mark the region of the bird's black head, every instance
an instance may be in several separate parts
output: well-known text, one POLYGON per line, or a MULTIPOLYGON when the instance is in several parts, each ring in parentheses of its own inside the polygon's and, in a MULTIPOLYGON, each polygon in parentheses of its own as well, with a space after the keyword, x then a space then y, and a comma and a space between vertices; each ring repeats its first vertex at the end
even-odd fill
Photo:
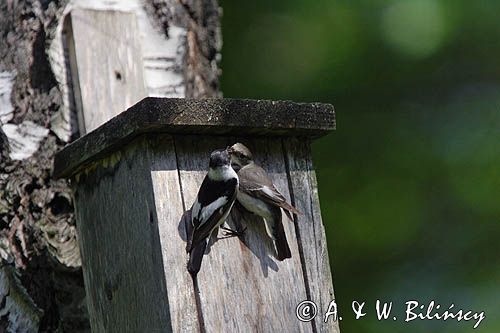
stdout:
POLYGON ((229 166, 230 164, 230 158, 228 152, 225 150, 217 150, 212 152, 210 158, 209 167, 213 169, 224 166, 229 166))

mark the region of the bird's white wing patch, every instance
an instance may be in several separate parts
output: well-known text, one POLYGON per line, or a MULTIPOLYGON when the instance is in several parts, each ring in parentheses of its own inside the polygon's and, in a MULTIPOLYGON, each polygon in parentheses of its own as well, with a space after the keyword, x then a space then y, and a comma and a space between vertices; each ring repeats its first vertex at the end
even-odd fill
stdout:
POLYGON ((275 191, 267 186, 262 186, 264 187, 261 187, 262 192, 263 192, 267 195, 273 198, 275 198, 279 199, 279 197, 277 196, 275 191))
POLYGON ((199 210, 197 215, 200 222, 200 226, 206 222, 214 213, 217 210, 223 206, 228 202, 228 197, 224 196, 222 196, 217 199, 208 205, 204 207, 201 207, 201 210, 199 210))
POLYGON ((249 211, 257 215, 261 216, 265 218, 272 218, 272 212, 270 206, 264 201, 260 199, 256 198, 241 191, 239 191, 237 197, 239 202, 249 211))

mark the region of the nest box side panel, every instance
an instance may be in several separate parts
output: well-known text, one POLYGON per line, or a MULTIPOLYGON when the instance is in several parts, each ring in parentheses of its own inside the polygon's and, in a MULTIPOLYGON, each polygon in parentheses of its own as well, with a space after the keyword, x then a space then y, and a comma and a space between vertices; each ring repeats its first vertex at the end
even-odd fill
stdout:
MULTIPOLYGON (((220 239, 214 242, 205 256, 198 276, 199 298, 199 308, 203 319, 204 327, 207 332, 242 332, 259 331, 308 332, 312 330, 311 323, 301 323, 295 316, 296 305, 306 298, 306 290, 294 225, 283 213, 282 218, 293 257, 281 262, 275 259, 275 252, 273 244, 266 232, 263 221, 257 216, 246 215, 243 219, 233 216, 226 222, 232 230, 239 223, 248 228, 245 234, 245 244, 237 238, 220 239)), ((183 196, 186 210, 190 209, 197 195, 198 190, 207 172, 210 152, 216 149, 222 149, 235 142, 233 138, 202 136, 185 136, 179 135, 174 137, 183 196)), ((287 174, 281 140, 268 139, 250 139, 242 141, 252 149, 257 162, 269 172, 271 178, 283 194, 290 200, 287 174)), ((219 238, 224 236, 219 230, 219 238)))
POLYGON ((170 135, 158 135, 148 142, 152 148, 151 162, 151 177, 153 185, 155 203, 158 220, 158 227, 163 261, 163 265, 168 295, 171 323, 174 332, 198 332, 200 328, 192 279, 186 268, 188 257, 185 249, 186 245, 186 231, 184 217, 184 207, 182 199, 179 177, 173 139, 170 135))
POLYGON ((85 176, 83 172, 77 178, 75 189, 76 214, 88 306, 91 322, 92 332, 124 332, 128 331, 155 332, 171 332, 169 312, 158 229, 152 182, 150 172, 149 147, 143 142, 132 144, 125 150, 118 151, 104 160, 96 162, 85 176))
POLYGON ((318 307, 318 315, 314 320, 317 332, 339 332, 338 321, 334 321, 332 315, 324 324, 324 314, 328 312, 331 301, 335 300, 327 247, 325 231, 321 216, 317 183, 312 161, 310 141, 295 138, 283 140, 283 144, 289 177, 292 200, 295 207, 305 214, 298 216, 296 226, 297 232, 300 237, 301 251, 303 258, 308 296, 318 307))

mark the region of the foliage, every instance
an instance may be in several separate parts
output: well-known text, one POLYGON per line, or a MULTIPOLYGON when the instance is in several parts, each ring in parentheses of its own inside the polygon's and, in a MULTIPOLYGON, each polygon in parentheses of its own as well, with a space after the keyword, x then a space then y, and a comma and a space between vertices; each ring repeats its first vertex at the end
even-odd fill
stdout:
POLYGON ((332 102, 337 110, 338 131, 314 144, 314 155, 318 175, 324 222, 326 226, 337 299, 345 315, 340 327, 347 332, 413 331, 470 332, 474 324, 454 321, 377 322, 373 311, 366 319, 354 320, 351 309, 351 300, 366 300, 371 307, 376 299, 394 301, 397 313, 403 315, 405 301, 413 299, 428 302, 433 299, 447 308, 452 301, 457 307, 486 311, 486 318, 476 332, 499 332, 500 261, 498 239, 500 235, 500 32, 497 16, 500 6, 498 1, 433 0, 355 1, 234 1, 224 0, 223 33, 224 39, 222 88, 225 96, 332 102))

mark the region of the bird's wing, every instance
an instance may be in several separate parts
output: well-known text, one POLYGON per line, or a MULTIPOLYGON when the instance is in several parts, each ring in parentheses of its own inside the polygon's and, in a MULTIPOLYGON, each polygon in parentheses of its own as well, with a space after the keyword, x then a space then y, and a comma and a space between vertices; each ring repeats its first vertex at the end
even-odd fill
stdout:
POLYGON ((196 200, 192 208, 192 223, 193 229, 188 241, 187 252, 202 240, 208 238, 213 229, 223 220, 231 208, 236 198, 237 193, 235 184, 230 183, 225 186, 208 186, 209 181, 207 176, 201 187, 196 200), (210 193, 205 192, 210 191, 210 193))
POLYGON ((267 231, 269 235, 274 241, 275 246, 277 255, 276 258, 281 261, 287 258, 291 258, 291 251, 286 237, 286 233, 283 225, 282 220, 281 210, 277 207, 273 211, 273 218, 268 219, 264 219, 267 231))
POLYGON ((265 171, 260 166, 254 165, 250 168, 242 168, 238 173, 240 184, 240 190, 250 195, 273 205, 283 208, 288 217, 293 220, 290 212, 301 216, 301 212, 287 202, 284 196, 278 191, 265 171))
POLYGON ((198 200, 198 198, 193 207, 193 213, 194 213, 192 221, 193 226, 196 230, 200 228, 205 224, 209 223, 211 219, 217 217, 217 212, 222 208, 228 203, 230 198, 226 196, 220 196, 212 202, 207 205, 202 206, 198 200))

